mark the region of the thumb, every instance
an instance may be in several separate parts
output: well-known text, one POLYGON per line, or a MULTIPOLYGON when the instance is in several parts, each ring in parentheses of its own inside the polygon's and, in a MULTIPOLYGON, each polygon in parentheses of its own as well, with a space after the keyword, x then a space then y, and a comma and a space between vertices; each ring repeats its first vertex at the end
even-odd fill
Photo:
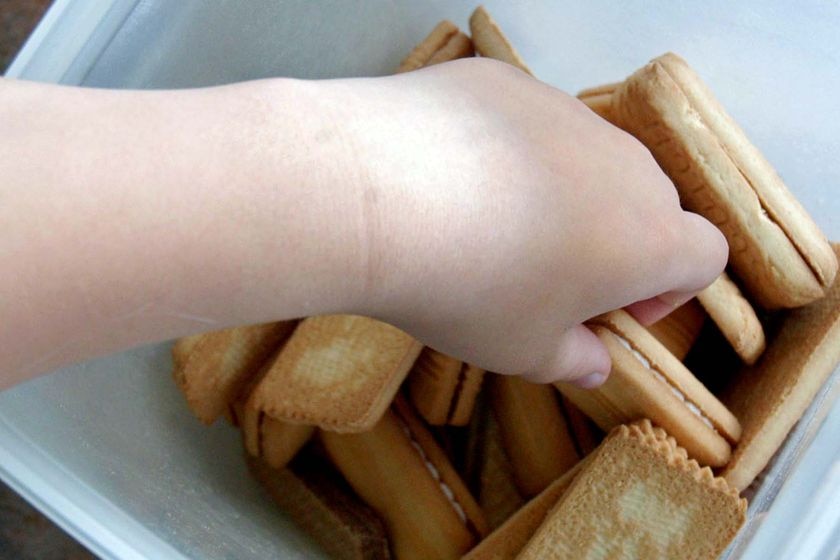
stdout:
POLYGON ((605 381, 611 368, 611 361, 608 352, 596 335, 583 325, 577 325, 563 332, 559 339, 555 350, 554 357, 546 367, 522 374, 523 378, 534 383, 569 382, 584 388, 590 388, 598 386, 605 381))

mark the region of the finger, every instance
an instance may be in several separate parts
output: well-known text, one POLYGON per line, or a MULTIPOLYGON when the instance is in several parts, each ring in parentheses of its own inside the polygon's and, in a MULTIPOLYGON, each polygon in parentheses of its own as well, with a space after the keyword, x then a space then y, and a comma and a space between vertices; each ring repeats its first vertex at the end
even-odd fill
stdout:
POLYGON ((683 212, 680 227, 676 238, 669 248, 670 257, 663 268, 664 286, 668 290, 653 297, 630 304, 626 308, 641 324, 648 325, 654 323, 667 315, 672 311, 692 298, 701 290, 713 282, 722 273, 728 258, 728 245, 720 230, 704 218, 694 213, 683 212))
POLYGON ((673 311, 694 297, 697 292, 667 292, 667 293, 631 304, 625 308, 638 321, 645 326, 653 324, 668 315, 673 311))
POLYGON ((665 303, 674 303, 684 301, 713 282, 722 272, 727 262, 729 249, 725 238, 718 228, 701 216, 684 211, 677 238, 670 249, 671 257, 666 265, 667 287, 658 297, 665 303))
POLYGON ((523 374, 523 378, 529 381, 539 383, 547 383, 559 381, 571 382, 583 387, 589 388, 599 385, 605 381, 611 368, 611 362, 608 352, 596 335, 583 325, 578 325, 563 332, 558 341, 553 360, 545 368, 523 374))

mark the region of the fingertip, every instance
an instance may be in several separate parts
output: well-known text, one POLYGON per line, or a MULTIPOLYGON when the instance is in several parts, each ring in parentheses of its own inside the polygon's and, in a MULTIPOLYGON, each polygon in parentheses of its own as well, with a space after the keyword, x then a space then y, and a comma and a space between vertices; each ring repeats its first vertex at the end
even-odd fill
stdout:
POLYGON ((568 382, 580 388, 587 389, 592 389, 600 386, 608 379, 608 375, 601 372, 594 372, 571 380, 568 382))
POLYGON ((561 336, 556 348, 554 361, 542 371, 527 374, 526 379, 536 382, 546 383, 555 382, 568 382, 587 387, 593 387, 602 384, 608 376, 611 368, 611 359, 605 347, 594 333, 583 325, 578 325, 565 331, 561 336))

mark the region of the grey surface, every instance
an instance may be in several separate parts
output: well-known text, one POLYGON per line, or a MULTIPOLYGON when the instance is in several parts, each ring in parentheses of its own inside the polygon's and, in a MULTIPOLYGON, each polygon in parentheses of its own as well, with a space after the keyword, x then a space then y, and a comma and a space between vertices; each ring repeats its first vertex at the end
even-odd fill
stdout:
MULTIPOLYGON (((177 550, 188 557, 219 558, 263 557, 310 558, 303 550, 307 541, 268 503, 246 473, 236 433, 223 425, 202 428, 190 415, 170 379, 167 345, 158 345, 91 362, 0 395, 0 461, 25 489, 58 519, 111 556, 173 557, 177 550), (10 468, 16 460, 26 467, 10 468)), ((840 112, 836 107, 836 92, 840 90, 840 43, 835 39, 840 7, 829 3, 771 5, 715 1, 695 5, 686 3, 608 2, 487 2, 489 8, 538 77, 569 91, 620 79, 665 50, 677 51, 693 65, 784 178, 829 237, 840 239, 838 184, 840 180, 840 112)), ((116 34, 98 42, 107 46, 90 61, 80 59, 70 76, 84 77, 84 84, 106 87, 177 87, 212 84, 276 75, 317 78, 388 73, 437 20, 446 17, 463 26, 474 2, 407 2, 161 1, 141 0, 116 34)))

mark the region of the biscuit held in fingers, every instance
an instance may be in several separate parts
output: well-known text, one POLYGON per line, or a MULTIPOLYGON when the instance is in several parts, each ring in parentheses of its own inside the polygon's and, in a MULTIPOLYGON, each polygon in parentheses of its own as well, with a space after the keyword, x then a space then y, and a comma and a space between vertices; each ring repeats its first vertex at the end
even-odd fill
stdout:
POLYGON ((341 479, 340 475, 324 460, 311 453, 304 452, 285 469, 274 469, 259 459, 248 457, 249 471, 263 486, 280 507, 289 515, 295 524, 303 530, 325 550, 331 558, 342 560, 386 560, 392 557, 383 523, 373 511, 363 503, 341 479))
POLYGON ((463 426, 468 424, 484 377, 484 371, 427 347, 422 351, 407 380, 411 400, 417 410, 429 424, 463 426))
MULTIPOLYGON (((836 281, 825 298, 787 313, 780 328, 755 366, 747 368, 741 372, 723 396, 723 400, 740 417, 744 433, 722 475, 729 483, 740 490, 744 490, 765 467, 814 398, 820 388, 840 361, 840 282, 836 281)), ((840 244, 834 243, 833 247, 840 257, 840 244)))
POLYGON ((399 560, 433 558, 458 559, 484 535, 486 527, 479 508, 459 477, 419 420, 413 417, 407 406, 388 411, 370 431, 353 434, 321 432, 320 437, 328 456, 359 496, 378 513, 385 523, 392 549, 399 560))
POLYGON ((269 365, 266 373, 251 395, 254 407, 277 419, 293 423, 310 424, 329 430, 350 432, 370 429, 386 410, 421 350, 422 345, 407 334, 390 325, 361 316, 333 315, 308 318, 302 321, 286 344, 269 365))
POLYGON ((558 383, 557 387, 605 431, 617 425, 642 418, 649 418, 666 429, 701 465, 722 466, 728 461, 731 451, 730 444, 738 441, 741 429, 737 419, 689 370, 627 312, 619 310, 595 318, 589 324, 609 351, 613 364, 611 374, 606 383, 595 390, 583 390, 566 383, 558 383))
POLYGON ((613 94, 613 123, 636 136, 651 152, 678 189, 683 207, 706 217, 721 229, 730 245, 730 266, 752 298, 765 308, 796 307, 822 297, 836 275, 838 262, 823 234, 787 188, 771 166, 686 63, 676 55, 669 53, 657 58, 627 79, 613 94))
POLYGON ((748 364, 754 364, 765 348, 766 343, 763 327, 754 309, 742 294, 739 288, 724 272, 718 279, 705 289, 698 293, 697 299, 718 327, 721 332, 741 359, 748 364))
POLYGON ((707 315, 701 306, 693 299, 676 309, 668 315, 647 328, 678 360, 683 361, 685 357, 699 336, 707 315))
POLYGON ((191 409, 204 423, 209 424, 219 417, 238 396, 240 392, 266 361, 283 343, 290 336, 296 325, 295 321, 280 322, 239 327, 208 333, 185 339, 173 346, 173 356, 176 362, 175 377, 191 409), (185 361, 182 355, 188 348, 189 354, 185 361))
POLYGON ((410 54, 403 60, 396 72, 401 73, 444 62, 461 58, 473 56, 473 46, 469 38, 464 34, 450 21, 445 20, 440 22, 424 40, 414 48, 410 54))
POLYGON ((499 427, 506 452, 513 468, 514 478, 521 493, 527 497, 534 496, 578 462, 579 457, 558 401, 556 390, 550 385, 534 384, 514 376, 493 375, 489 388, 491 407, 499 427))
POLYGON ((482 57, 491 58, 505 62, 514 66, 529 74, 533 74, 500 29, 498 25, 483 6, 479 6, 472 14, 469 21, 471 37, 476 50, 482 57))
POLYGON ((745 522, 747 503, 722 478, 715 478, 708 467, 702 468, 661 429, 652 427, 648 419, 633 424, 619 426, 610 433, 598 449, 594 452, 519 556, 523 560, 591 560, 605 558, 686 558, 709 560, 718 558, 745 522))

